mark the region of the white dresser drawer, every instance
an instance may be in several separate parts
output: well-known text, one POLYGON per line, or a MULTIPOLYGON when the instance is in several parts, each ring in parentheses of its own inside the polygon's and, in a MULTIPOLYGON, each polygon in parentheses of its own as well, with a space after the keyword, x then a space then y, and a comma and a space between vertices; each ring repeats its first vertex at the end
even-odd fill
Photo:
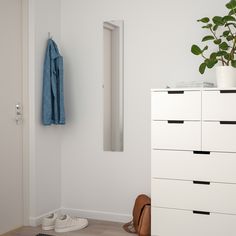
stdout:
POLYGON ((219 182, 232 183, 236 183, 236 153, 205 152, 182 151, 156 150, 152 150, 152 178, 168 178, 172 179, 193 180, 198 179, 196 180, 219 182))
POLYGON ((236 121, 236 90, 224 90, 220 91, 203 91, 202 94, 202 119, 205 120, 229 121, 236 121))
POLYGON ((183 123, 168 123, 168 121, 152 121, 152 148, 157 149, 166 149, 189 150, 200 150, 201 148, 201 122, 199 121, 183 121, 183 123))
POLYGON ((205 121, 207 122, 202 122, 202 149, 204 150, 213 151, 232 152, 236 152, 236 124, 227 124, 218 122, 216 121, 210 122, 205 121))
POLYGON ((200 120, 201 118, 201 92, 199 91, 160 91, 156 92, 152 92, 152 119, 157 120, 200 120))
POLYGON ((236 214, 236 204, 234 204, 236 197, 236 184, 227 184, 207 182, 195 181, 182 181, 178 180, 156 179, 152 179, 152 204, 153 206, 179 209, 194 210, 210 212, 230 214, 236 214))
POLYGON ((218 214, 212 213, 209 215, 195 214, 191 211, 177 210, 173 209, 157 208, 152 207, 152 221, 151 225, 152 229, 152 236, 236 236, 236 216, 232 215, 218 214))

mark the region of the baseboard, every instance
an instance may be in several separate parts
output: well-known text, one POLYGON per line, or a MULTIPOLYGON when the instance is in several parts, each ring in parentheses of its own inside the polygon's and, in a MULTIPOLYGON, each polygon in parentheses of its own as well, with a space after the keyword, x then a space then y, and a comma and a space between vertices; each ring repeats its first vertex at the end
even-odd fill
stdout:
POLYGON ((72 216, 77 216, 79 217, 91 219, 108 221, 125 223, 131 220, 131 215, 125 214, 115 213, 111 212, 97 211, 87 210, 68 208, 62 207, 62 208, 51 211, 36 217, 30 217, 30 222, 29 220, 30 226, 34 226, 32 227, 38 226, 42 223, 42 219, 48 215, 49 215, 52 213, 58 212, 60 214, 68 214, 72 216))
POLYGON ((53 213, 58 212, 60 214, 61 209, 59 208, 60 209, 56 209, 52 211, 46 213, 36 217, 30 217, 29 222, 30 226, 34 226, 32 227, 38 226, 42 223, 42 219, 47 216, 53 213))
POLYGON ((131 215, 125 214, 116 213, 112 212, 97 211, 87 210, 78 209, 68 208, 63 207, 59 210, 63 214, 69 214, 73 216, 77 216, 79 217, 91 219, 108 221, 125 223, 131 220, 131 215))

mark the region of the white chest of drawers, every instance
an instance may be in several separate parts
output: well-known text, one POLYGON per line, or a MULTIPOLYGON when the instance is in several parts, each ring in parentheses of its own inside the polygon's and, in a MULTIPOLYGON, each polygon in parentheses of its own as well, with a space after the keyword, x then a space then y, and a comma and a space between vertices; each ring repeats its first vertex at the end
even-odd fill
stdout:
POLYGON ((156 89, 151 90, 152 104, 152 181, 152 236, 236 236, 236 89, 222 90, 216 88, 212 89, 178 89, 174 90, 156 89))

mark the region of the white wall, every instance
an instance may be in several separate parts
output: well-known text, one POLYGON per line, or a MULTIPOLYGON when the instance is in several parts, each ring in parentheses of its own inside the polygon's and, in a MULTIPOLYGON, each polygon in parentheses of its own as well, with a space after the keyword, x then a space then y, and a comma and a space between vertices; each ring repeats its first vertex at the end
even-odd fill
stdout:
POLYGON ((78 213, 88 216, 107 219, 124 220, 130 214, 135 196, 140 193, 150 193, 150 100, 149 89, 155 87, 164 87, 168 85, 174 85, 176 81, 187 80, 214 79, 214 73, 210 72, 201 77, 198 71, 198 64, 202 61, 190 53, 191 44, 200 42, 203 31, 196 20, 203 16, 222 14, 225 1, 205 0, 192 1, 186 0, 172 1, 142 0, 62 0, 61 23, 63 52, 65 60, 65 92, 67 120, 67 124, 63 129, 62 145, 61 149, 62 159, 62 207, 74 209, 78 213), (124 153, 103 152, 102 115, 103 108, 102 89, 103 72, 102 57, 103 33, 102 26, 103 21, 124 19, 125 35, 125 68, 124 83, 125 91, 125 101, 124 153))
POLYGON ((29 41, 30 45, 29 54, 29 58, 30 64, 29 69, 30 73, 29 80, 30 106, 30 188, 30 215, 31 223, 35 223, 39 216, 59 208, 61 204, 61 173, 60 144, 60 127, 51 126, 49 127, 43 126, 41 120, 42 83, 43 79, 43 66, 44 58, 49 31, 60 46, 60 1, 56 0, 30 0, 29 11, 29 41))
POLYGON ((142 192, 150 194, 150 102, 149 89, 155 87, 164 87, 168 85, 174 85, 176 81, 187 80, 199 80, 205 78, 209 80, 214 80, 214 71, 209 72, 202 76, 198 73, 198 64, 202 61, 190 53, 191 44, 199 42, 204 33, 196 19, 204 16, 222 14, 225 1, 203 0, 196 1, 182 0, 177 1, 137 0, 102 0, 98 1, 88 0, 30 0, 30 33, 29 42, 30 52, 29 56, 30 62, 29 75, 30 113, 30 216, 32 221, 36 221, 40 215, 49 212, 62 206, 69 211, 81 214, 88 217, 125 221, 131 213, 133 202, 137 194, 142 192), (124 153, 103 152, 102 84, 103 78, 102 64, 103 52, 103 21, 124 19, 125 35, 125 85, 125 106, 124 153), (58 44, 63 46, 63 51, 65 62, 65 96, 67 123, 65 127, 45 127, 41 125, 41 103, 43 62, 47 37, 49 30, 58 44))

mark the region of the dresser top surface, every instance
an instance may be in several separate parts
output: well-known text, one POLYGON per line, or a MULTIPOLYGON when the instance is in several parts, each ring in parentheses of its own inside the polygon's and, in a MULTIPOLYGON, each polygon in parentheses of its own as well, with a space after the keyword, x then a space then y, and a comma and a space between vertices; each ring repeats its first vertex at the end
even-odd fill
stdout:
POLYGON ((225 88, 213 87, 209 88, 205 87, 203 88, 199 87, 193 88, 188 88, 184 87, 186 88, 153 88, 152 87, 151 92, 158 92, 175 91, 217 91, 228 90, 232 90, 236 91, 236 87, 230 88, 225 88))

